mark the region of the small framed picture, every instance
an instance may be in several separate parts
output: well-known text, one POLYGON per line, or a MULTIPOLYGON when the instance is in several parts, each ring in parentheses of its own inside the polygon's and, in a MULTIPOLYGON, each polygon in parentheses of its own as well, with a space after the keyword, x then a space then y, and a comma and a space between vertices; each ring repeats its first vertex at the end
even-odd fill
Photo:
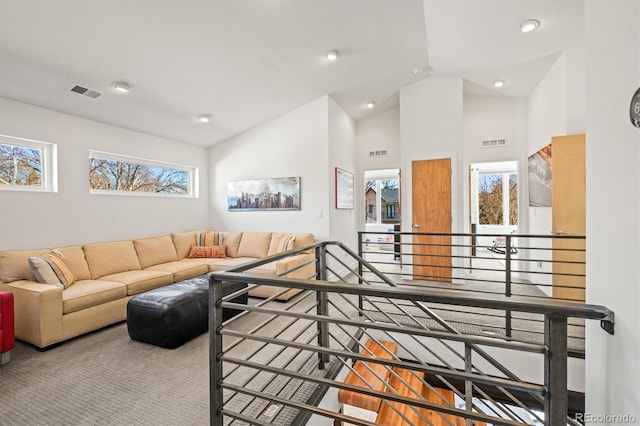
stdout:
POLYGON ((354 174, 336 167, 335 170, 335 205, 336 209, 354 209, 354 174))

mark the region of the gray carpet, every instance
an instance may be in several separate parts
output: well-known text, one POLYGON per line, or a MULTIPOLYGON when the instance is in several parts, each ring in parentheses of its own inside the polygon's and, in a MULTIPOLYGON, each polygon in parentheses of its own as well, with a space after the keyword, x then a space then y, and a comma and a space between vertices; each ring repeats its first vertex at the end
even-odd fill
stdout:
POLYGON ((43 353, 19 342, 8 364, 0 368, 0 425, 14 425, 207 425, 209 420, 208 335, 203 335, 174 350, 164 349, 129 340, 126 324, 122 323, 76 339, 43 353))

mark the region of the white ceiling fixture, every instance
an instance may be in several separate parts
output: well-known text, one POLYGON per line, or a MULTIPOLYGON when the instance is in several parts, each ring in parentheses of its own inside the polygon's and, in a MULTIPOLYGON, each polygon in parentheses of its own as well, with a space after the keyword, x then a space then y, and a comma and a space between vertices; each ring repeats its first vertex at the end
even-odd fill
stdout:
POLYGON ((128 83, 120 81, 116 82, 115 81, 112 85, 113 89, 121 93, 127 93, 131 91, 131 85, 128 83))
POLYGON ((375 103, 374 101, 370 101, 365 104, 366 108, 371 109, 375 107, 375 103))
POLYGON ((500 88, 504 86, 505 85, 505 81, 503 80, 496 80, 495 82, 494 80, 493 86, 496 88, 500 88))
POLYGON ((210 122, 212 117, 211 114, 203 114, 199 116, 198 119, 199 122, 206 123, 210 122))
POLYGON ((528 19, 523 22, 520 27, 522 33, 527 33, 531 32, 537 29, 540 25, 540 21, 533 19, 528 19))
POLYGON ((335 61, 338 57, 338 51, 336 50, 332 50, 327 53, 327 59, 330 61, 335 61))
POLYGON ((424 70, 424 68, 419 66, 419 67, 414 68, 413 73, 416 75, 421 74, 424 70))

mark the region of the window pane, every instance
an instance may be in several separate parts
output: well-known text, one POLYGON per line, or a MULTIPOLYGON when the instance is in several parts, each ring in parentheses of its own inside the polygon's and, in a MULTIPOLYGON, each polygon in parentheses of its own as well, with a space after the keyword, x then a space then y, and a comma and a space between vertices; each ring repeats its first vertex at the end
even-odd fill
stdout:
POLYGON ((120 191, 186 195, 190 194, 189 187, 190 177, 188 171, 119 160, 94 157, 89 157, 89 181, 91 190, 120 191))
POLYGON ((377 223, 377 210, 378 212, 377 203, 377 180, 370 180, 366 182, 365 192, 366 214, 366 223, 377 223))
POLYGON ((479 221, 481 225, 503 225, 503 192, 502 175, 494 174, 480 174, 478 183, 479 201, 479 221))
POLYGON ((510 174, 509 177, 509 225, 518 225, 518 187, 517 174, 510 174))
POLYGON ((400 208, 399 210, 400 202, 399 179, 395 178, 390 179, 384 179, 380 181, 381 194, 381 204, 385 213, 382 219, 382 223, 400 223, 400 208))
POLYGON ((42 172, 43 174, 43 164, 42 166, 43 153, 41 149, 19 146, 4 144, 0 144, 0 185, 40 187, 43 185, 42 172))

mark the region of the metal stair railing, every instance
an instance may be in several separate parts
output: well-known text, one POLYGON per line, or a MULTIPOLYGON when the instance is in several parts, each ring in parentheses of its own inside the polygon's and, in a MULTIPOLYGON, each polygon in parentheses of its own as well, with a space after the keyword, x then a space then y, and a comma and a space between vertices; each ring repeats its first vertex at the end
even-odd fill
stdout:
MULTIPOLYGON (((397 285, 351 249, 339 242, 323 242, 281 255, 273 256, 213 274, 211 278, 211 390, 212 424, 218 424, 225 415, 242 420, 245 414, 225 410, 223 406, 240 393, 273 401, 301 410, 304 415, 314 413, 342 420, 344 416, 300 403, 285 403, 272 394, 264 394, 265 387, 248 391, 245 383, 232 385, 223 381, 241 368, 255 368, 248 381, 267 371, 289 377, 288 382, 303 379, 325 387, 348 388, 331 379, 301 375, 283 368, 271 366, 271 360, 294 348, 296 356, 309 350, 317 356, 319 370, 341 367, 355 371, 345 360, 366 360, 370 362, 381 362, 359 354, 362 338, 395 340, 409 359, 394 358, 383 362, 386 366, 401 367, 433 376, 459 396, 465 403, 464 411, 450 405, 435 406, 422 398, 410 398, 411 408, 428 424, 428 420, 420 409, 432 408, 446 422, 453 424, 444 415, 448 414, 496 424, 522 424, 523 418, 517 410, 488 394, 486 386, 499 390, 512 404, 542 420, 517 397, 517 393, 533 395, 533 401, 544 407, 546 424, 572 423, 576 422, 567 417, 566 388, 567 318, 573 317, 602 320, 612 332, 613 313, 604 307, 557 302, 543 303, 537 300, 508 297, 486 300, 481 295, 465 294, 443 290, 429 290, 397 285), (427 306, 427 302, 453 306, 516 311, 543 314, 545 319, 545 344, 541 346, 482 336, 463 335, 448 324, 427 306), (268 306, 275 296, 252 306, 246 306, 227 302, 232 297, 220 298, 222 282, 247 282, 252 287, 262 285, 301 289, 309 291, 285 308, 268 306), (528 385, 485 351, 485 346, 544 354, 545 359, 544 386, 528 385), (251 269, 307 250, 316 250, 316 280, 289 279, 285 277, 268 277, 251 274, 251 269), (221 308, 244 309, 246 316, 250 313, 271 315, 270 319, 246 332, 229 331, 221 321, 221 308), (251 361, 228 356, 239 344, 249 340, 260 343, 250 356, 270 345, 279 345, 280 349, 259 368, 251 361), (288 318, 283 331, 304 320, 308 325, 299 331, 291 341, 278 338, 283 332, 274 337, 262 337, 255 334, 270 324, 288 318), (461 371, 440 353, 436 353, 423 339, 440 344, 456 359, 465 363, 461 371), (415 306, 445 331, 432 330, 408 311, 407 306, 415 306), (391 306, 410 319, 410 325, 402 324, 386 311, 385 306, 391 306), (486 373, 474 363, 473 353, 503 376, 486 373), (316 302, 302 312, 291 309, 311 295, 316 294, 316 302), (358 284, 347 284, 336 268, 355 272, 358 284), (365 270, 383 282, 387 288, 371 283, 364 275, 365 270), (222 335, 239 339, 229 345, 222 347, 222 335), (302 342, 296 340, 315 325, 316 330, 302 342), (439 366, 421 361, 426 354, 436 359, 439 366), (463 393, 452 383, 454 379, 465 383, 463 393), (234 364, 222 375, 222 362, 234 364), (475 402, 474 393, 483 399, 483 409, 475 402), (221 389, 233 391, 225 400, 221 389), (327 281, 329 274, 343 284, 327 281), (457 344, 463 344, 463 353, 453 348, 457 344), (355 268, 344 259, 358 261, 355 268), (344 343, 338 335, 348 336, 348 343, 344 343), (346 295, 356 295, 357 302, 350 299, 346 295), (357 313, 355 320, 346 310, 357 313), (340 254, 331 253, 334 247, 340 250, 340 254), (492 411, 492 416, 481 411, 492 411)), ((384 393, 384 401, 408 402, 406 398, 392 394, 397 391, 391 388, 391 394, 384 393)), ((358 392, 383 397, 375 392, 358 388, 358 392)), ((424 386, 434 389, 425 379, 420 379, 424 386)))

